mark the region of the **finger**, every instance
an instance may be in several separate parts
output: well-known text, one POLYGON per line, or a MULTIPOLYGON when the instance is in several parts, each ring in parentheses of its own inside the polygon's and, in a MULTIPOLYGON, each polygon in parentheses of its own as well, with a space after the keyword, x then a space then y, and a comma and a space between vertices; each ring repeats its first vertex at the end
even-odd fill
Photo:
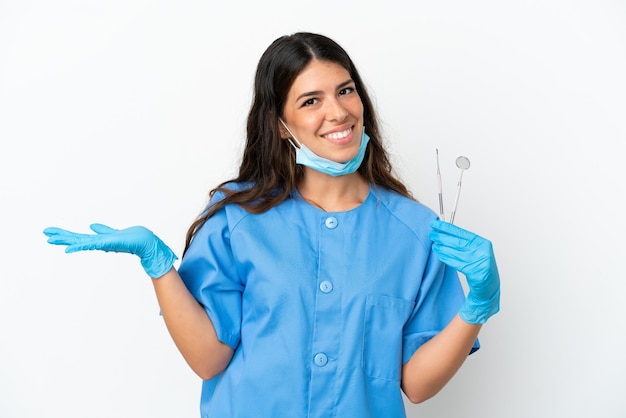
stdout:
POLYGON ((43 230, 44 235, 49 236, 55 235, 64 230, 54 227, 48 227, 43 230))
POLYGON ((84 249, 77 245, 70 245, 65 248, 65 253, 69 254, 71 253, 78 252, 83 250, 84 249))
POLYGON ((73 232, 63 229, 55 227, 46 227, 43 232, 46 236, 50 237, 55 236, 65 236, 70 234, 74 234, 73 232))
POLYGON ((430 222, 430 225, 433 230, 442 234, 453 236, 462 239, 470 240, 478 235, 448 222, 437 220, 430 222))
POLYGON ((90 225, 91 230, 99 234, 109 234, 117 231, 117 230, 103 224, 95 223, 90 225))
POLYGON ((51 233, 47 241, 48 243, 58 245, 70 245, 76 243, 80 238, 80 234, 76 234, 68 231, 60 230, 53 233, 51 233))
POLYGON ((472 250, 460 250, 437 245, 433 245, 433 251, 441 262, 449 266, 466 275, 468 282, 474 282, 476 281, 469 276, 481 275, 485 272, 490 270, 490 267, 493 262, 492 258, 483 254, 477 253, 472 250))
POLYGON ((435 231, 431 231, 429 234, 429 238, 436 244, 457 248, 463 248, 467 246, 469 242, 467 239, 461 238, 454 236, 449 235, 435 231))
POLYGON ((433 250, 441 262, 452 266, 458 269, 462 267, 467 265, 470 260, 468 258, 468 253, 464 251, 455 249, 448 247, 435 244, 433 246, 433 250))
POLYGON ((82 243, 71 245, 69 245, 65 250, 66 253, 73 253, 81 251, 93 250, 97 249, 93 243, 89 243, 81 242, 82 243))

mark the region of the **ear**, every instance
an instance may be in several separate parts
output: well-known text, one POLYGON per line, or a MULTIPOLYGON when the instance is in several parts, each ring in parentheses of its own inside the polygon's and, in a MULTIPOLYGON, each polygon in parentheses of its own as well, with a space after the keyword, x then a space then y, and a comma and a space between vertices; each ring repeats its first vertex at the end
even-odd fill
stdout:
POLYGON ((279 119, 278 123, 278 127, 281 139, 287 139, 291 138, 291 134, 289 132, 281 122, 279 119))

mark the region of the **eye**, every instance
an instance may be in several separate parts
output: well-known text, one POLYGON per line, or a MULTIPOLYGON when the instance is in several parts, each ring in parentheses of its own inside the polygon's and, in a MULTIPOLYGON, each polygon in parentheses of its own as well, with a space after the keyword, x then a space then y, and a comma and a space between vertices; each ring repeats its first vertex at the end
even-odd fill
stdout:
POLYGON ((303 102, 301 106, 304 107, 310 106, 316 103, 318 99, 312 98, 309 99, 303 102))
POLYGON ((339 90, 339 95, 346 95, 354 92, 355 90, 356 89, 352 86, 348 87, 346 87, 339 90))

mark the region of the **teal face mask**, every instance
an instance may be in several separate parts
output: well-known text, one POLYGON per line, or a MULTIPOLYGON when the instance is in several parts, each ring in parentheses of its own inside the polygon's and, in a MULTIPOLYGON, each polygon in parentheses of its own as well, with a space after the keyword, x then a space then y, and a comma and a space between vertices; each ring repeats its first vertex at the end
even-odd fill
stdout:
POLYGON ((367 145, 370 139, 363 128, 361 141, 358 153, 354 158, 346 162, 341 163, 326 159, 316 154, 298 141, 286 125, 281 119, 280 121, 291 135, 293 140, 301 146, 297 147, 289 138, 289 141, 294 148, 296 153, 296 164, 304 165, 317 171, 333 176, 339 176, 353 173, 359 168, 363 160, 367 145))

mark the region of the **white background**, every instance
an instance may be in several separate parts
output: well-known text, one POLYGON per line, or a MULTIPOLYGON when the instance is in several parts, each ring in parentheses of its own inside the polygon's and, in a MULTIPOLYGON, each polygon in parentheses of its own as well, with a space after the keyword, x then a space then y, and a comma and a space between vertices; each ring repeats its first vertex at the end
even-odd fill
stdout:
POLYGON ((209 189, 236 174, 255 67, 262 52, 276 37, 302 29, 330 35, 348 50, 373 94, 397 171, 420 200, 436 210, 435 147, 440 151, 446 206, 451 208, 458 174, 454 159, 464 154, 473 162, 465 177, 456 223, 493 240, 502 279, 502 310, 481 331, 482 347, 437 397, 407 410, 410 417, 526 418, 531 417, 626 417, 626 369, 625 294, 624 150, 626 131, 626 9, 624 1, 408 1, 363 2, 270 0, 249 2, 114 0, 105 2, 0 0, 0 184, 2 215, 0 219, 0 417, 92 418, 107 417, 197 417, 201 382, 181 359, 162 322, 149 280, 134 256, 90 252, 69 255, 47 243, 41 230, 52 225, 87 233, 90 222, 101 222, 119 228, 140 224, 150 227, 180 255, 186 229, 203 206, 209 189))

